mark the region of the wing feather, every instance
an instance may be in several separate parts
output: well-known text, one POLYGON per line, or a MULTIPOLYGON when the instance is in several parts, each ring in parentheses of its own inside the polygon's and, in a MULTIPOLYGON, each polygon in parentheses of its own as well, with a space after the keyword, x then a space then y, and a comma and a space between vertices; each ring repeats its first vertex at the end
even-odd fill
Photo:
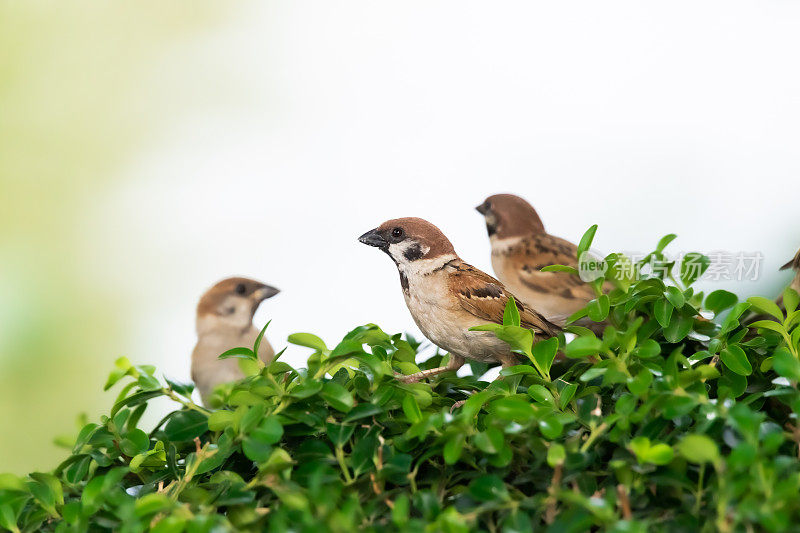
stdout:
MULTIPOLYGON (((507 290, 499 281, 485 273, 465 263, 460 263, 451 267, 455 270, 450 277, 451 289, 456 296, 462 308, 474 316, 488 322, 502 324, 504 310, 511 294, 507 290)), ((558 334, 560 328, 549 321, 539 313, 523 304, 519 299, 514 298, 519 311, 522 326, 533 330, 538 334, 553 336, 558 334)))

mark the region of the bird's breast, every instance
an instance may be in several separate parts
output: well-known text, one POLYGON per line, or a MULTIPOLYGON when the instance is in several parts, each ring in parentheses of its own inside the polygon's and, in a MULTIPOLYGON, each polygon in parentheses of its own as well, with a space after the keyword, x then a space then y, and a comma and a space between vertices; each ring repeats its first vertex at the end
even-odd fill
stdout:
POLYGON ((499 340, 490 332, 479 332, 469 331, 470 327, 485 323, 464 310, 450 293, 445 280, 427 279, 434 276, 428 276, 422 279, 409 278, 409 290, 404 293, 407 305, 415 322, 425 336, 432 342, 444 350, 474 360, 489 362, 496 361, 498 354, 508 353, 507 344, 499 340))

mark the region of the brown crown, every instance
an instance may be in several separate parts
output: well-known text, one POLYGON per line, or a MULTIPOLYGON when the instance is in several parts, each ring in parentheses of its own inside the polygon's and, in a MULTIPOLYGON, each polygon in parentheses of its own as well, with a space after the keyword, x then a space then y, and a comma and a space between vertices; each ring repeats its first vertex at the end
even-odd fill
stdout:
POLYGON ((395 228, 401 228, 404 232, 406 236, 429 248, 429 251, 423 256, 427 259, 437 257, 441 255, 450 254, 456 255, 452 244, 439 228, 424 219, 413 217, 406 217, 386 221, 377 228, 379 232, 389 234, 395 228))
POLYGON ((256 280, 242 277, 232 277, 221 280, 205 292, 198 303, 197 312, 198 316, 210 314, 216 314, 220 305, 228 296, 235 295, 243 297, 249 297, 257 290, 268 286, 256 280))
POLYGON ((510 194, 497 194, 488 197, 480 207, 486 212, 491 212, 495 219, 495 235, 500 238, 524 236, 536 233, 544 233, 544 226, 535 209, 525 200, 518 196, 510 194))

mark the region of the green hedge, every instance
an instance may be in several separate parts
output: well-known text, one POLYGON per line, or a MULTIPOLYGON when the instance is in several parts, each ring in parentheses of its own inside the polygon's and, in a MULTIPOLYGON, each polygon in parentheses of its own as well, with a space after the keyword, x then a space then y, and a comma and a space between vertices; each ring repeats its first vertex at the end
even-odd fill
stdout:
MULTIPOLYGON (((695 293, 691 286, 709 263, 702 255, 690 256, 697 269, 668 264, 662 250, 673 237, 668 235, 648 258, 635 264, 615 253, 605 259, 616 288, 608 296, 600 293, 603 277, 593 282, 599 296, 582 312, 610 324, 599 338, 585 328, 571 327, 571 339, 538 343, 531 351, 531 334, 509 308, 504 326, 489 326, 528 362, 501 372, 503 378, 491 383, 449 374, 425 383, 401 384, 393 376, 439 365, 445 354, 415 365, 419 343, 407 336, 387 334, 373 324, 356 328, 332 349, 311 333, 294 334, 288 341, 312 349, 306 369, 295 369, 278 359, 264 367, 248 349, 231 350, 226 356, 240 357, 249 378, 217 390, 218 409, 208 410, 191 402, 192 386, 157 379, 155 369, 119 360, 106 386, 122 388, 108 416, 82 427, 71 454, 53 473, 34 473, 24 478, 0 474, 0 526, 15 531, 288 531, 408 530, 413 531, 583 531, 593 528, 615 531, 713 531, 784 530, 800 524, 800 431, 797 427, 800 331, 797 293, 784 293, 787 315, 770 300, 756 297, 740 303, 732 292, 695 293), (150 431, 139 428, 139 421, 152 399, 167 396, 179 406, 150 431), (752 310, 774 316, 749 329, 741 324, 752 310), (645 263, 665 266, 645 270, 645 263), (467 401, 451 412, 453 403, 467 401)), ((475 364, 472 371, 479 377, 488 367, 475 364)), ((581 244, 588 249, 594 227, 581 244)))

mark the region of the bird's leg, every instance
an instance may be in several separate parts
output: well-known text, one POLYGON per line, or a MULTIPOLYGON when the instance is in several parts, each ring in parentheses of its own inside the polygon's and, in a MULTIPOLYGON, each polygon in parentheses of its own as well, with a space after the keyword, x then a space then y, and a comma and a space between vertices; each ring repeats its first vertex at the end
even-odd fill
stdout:
POLYGON ((450 371, 456 371, 462 367, 465 363, 465 359, 462 357, 451 353, 448 364, 444 366, 421 371, 410 375, 396 375, 396 378, 403 383, 414 383, 426 378, 441 374, 450 371))
MULTIPOLYGON (((500 357, 499 359, 503 368, 508 368, 517 364, 517 360, 515 359, 513 355, 509 354, 508 356, 500 357)), ((463 400, 455 402, 451 407, 450 410, 451 414, 455 409, 459 408, 465 404, 467 400, 463 400)), ((499 375, 492 381, 496 381, 502 377, 499 375)))

